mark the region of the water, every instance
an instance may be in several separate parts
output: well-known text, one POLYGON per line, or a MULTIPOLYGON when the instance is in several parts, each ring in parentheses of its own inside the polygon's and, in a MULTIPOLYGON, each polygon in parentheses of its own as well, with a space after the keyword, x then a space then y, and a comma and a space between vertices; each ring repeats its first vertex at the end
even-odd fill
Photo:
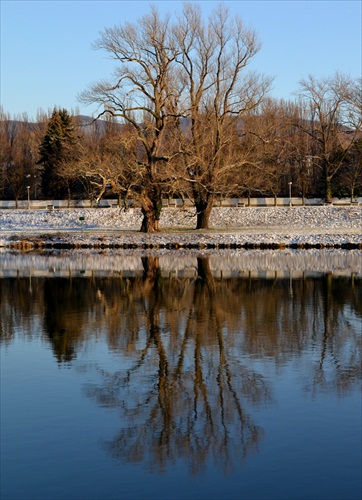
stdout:
POLYGON ((360 253, 316 254, 246 253, 241 262, 226 252, 219 259, 177 255, 170 258, 156 255, 118 254, 91 255, 87 252, 79 254, 26 255, 9 254, 1 255, 0 303, 1 363, 1 499, 224 499, 361 499, 361 373, 362 273, 360 253))

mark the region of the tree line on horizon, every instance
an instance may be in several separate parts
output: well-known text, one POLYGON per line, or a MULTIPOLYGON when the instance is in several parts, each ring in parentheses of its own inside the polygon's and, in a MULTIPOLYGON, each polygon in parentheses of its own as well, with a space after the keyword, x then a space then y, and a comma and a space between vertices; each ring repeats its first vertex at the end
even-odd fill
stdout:
POLYGON ((0 199, 17 199, 29 196, 46 199, 89 198, 98 202, 103 196, 137 200, 143 213, 142 232, 157 232, 163 198, 190 198, 195 206, 197 229, 207 228, 214 201, 227 197, 287 196, 291 185, 294 196, 323 198, 328 202, 334 196, 353 198, 362 194, 362 81, 337 72, 332 76, 318 79, 311 75, 300 81, 294 102, 268 97, 273 79, 249 70, 248 66, 261 47, 255 31, 245 27, 239 16, 232 17, 221 3, 208 20, 204 20, 199 5, 187 3, 174 23, 170 16, 161 17, 156 7, 133 24, 127 22, 104 30, 94 45, 116 60, 116 69, 109 81, 103 80, 91 85, 78 96, 80 102, 98 106, 99 112, 93 120, 56 108, 50 113, 39 113, 36 123, 30 123, 26 115, 12 118, 1 109, 0 115, 1 161, 0 199))

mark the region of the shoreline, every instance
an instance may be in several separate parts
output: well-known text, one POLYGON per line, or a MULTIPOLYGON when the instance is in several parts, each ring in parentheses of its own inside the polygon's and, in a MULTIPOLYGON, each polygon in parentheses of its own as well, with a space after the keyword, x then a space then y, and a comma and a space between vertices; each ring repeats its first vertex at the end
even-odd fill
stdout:
POLYGON ((58 234, 56 235, 47 235, 31 236, 19 235, 19 239, 15 238, 0 246, 12 250, 46 250, 50 249, 59 250, 82 249, 93 249, 100 250, 104 249, 127 250, 131 249, 172 250, 221 250, 228 249, 232 250, 241 249, 281 249, 285 248, 292 249, 327 249, 331 248, 342 249, 353 249, 362 250, 362 241, 355 241, 349 234, 339 235, 339 242, 334 242, 332 236, 324 234, 315 234, 308 236, 273 234, 273 241, 269 241, 269 236, 259 235, 256 242, 252 237, 245 234, 241 241, 234 241, 239 239, 233 237, 231 242, 223 233, 213 236, 197 233, 190 235, 183 234, 182 238, 158 233, 151 239, 154 241, 145 241, 142 237, 138 238, 133 235, 129 238, 120 236, 109 239, 101 233, 86 241, 81 237, 73 237, 69 241, 67 235, 58 234), (198 241, 194 241, 196 236, 198 241))
POLYGON ((0 210, 0 248, 15 250, 72 249, 164 249, 168 250, 189 249, 272 249, 285 248, 298 249, 321 248, 362 249, 362 207, 294 207, 290 208, 277 207, 249 208, 214 208, 210 220, 210 230, 194 230, 195 219, 193 210, 163 209, 160 221, 160 233, 142 233, 138 230, 142 217, 139 209, 122 210, 109 208, 101 209, 63 209, 50 212, 46 210, 0 210))

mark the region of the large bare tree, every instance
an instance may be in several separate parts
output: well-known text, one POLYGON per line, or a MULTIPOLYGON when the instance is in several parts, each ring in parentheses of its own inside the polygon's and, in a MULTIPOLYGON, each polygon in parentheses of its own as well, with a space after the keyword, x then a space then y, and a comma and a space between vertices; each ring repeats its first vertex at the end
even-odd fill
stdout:
POLYGON ((237 149, 237 143, 240 138, 242 117, 258 106, 270 87, 270 79, 245 70, 261 46, 254 31, 245 27, 239 16, 230 17, 228 9, 220 3, 215 9, 209 19, 205 22, 198 4, 185 4, 182 15, 179 19, 176 30, 180 53, 177 59, 182 68, 184 87, 183 98, 184 116, 188 119, 189 127, 181 135, 185 174, 190 186, 197 213, 197 228, 208 228, 210 214, 216 196, 228 191, 228 187, 237 188, 229 183, 241 167, 247 163, 247 159, 234 153, 237 149))
POLYGON ((84 103, 101 105, 105 108, 99 112, 98 117, 105 114, 120 118, 121 122, 131 125, 137 134, 138 140, 137 162, 139 169, 140 184, 133 189, 140 201, 143 215, 142 232, 157 232, 162 205, 162 196, 168 188, 170 180, 165 166, 169 160, 165 136, 169 120, 173 120, 174 112, 173 102, 178 98, 172 64, 178 52, 172 38, 169 17, 161 18, 156 8, 152 7, 150 13, 142 17, 134 24, 128 23, 105 29, 94 47, 104 50, 114 58, 118 64, 113 76, 109 81, 103 80, 91 86, 78 97, 84 103))
POLYGON ((215 9, 211 17, 205 21, 198 5, 186 3, 181 15, 173 25, 168 17, 161 19, 155 7, 135 24, 126 23, 117 27, 105 29, 95 46, 107 51, 119 64, 111 81, 102 81, 92 86, 79 97, 82 101, 89 104, 97 103, 104 107, 98 115, 109 113, 132 125, 138 134, 139 141, 138 158, 142 181, 138 187, 138 194, 144 217, 141 230, 149 232, 158 230, 158 221, 162 205, 161 197, 175 189, 186 189, 196 206, 197 218, 197 228, 207 228, 210 214, 215 197, 227 189, 233 172, 244 164, 245 159, 235 155, 235 144, 238 140, 240 121, 243 114, 258 106, 269 87, 271 80, 244 71, 261 46, 254 31, 246 28, 237 16, 231 18, 226 8, 221 4, 215 9))

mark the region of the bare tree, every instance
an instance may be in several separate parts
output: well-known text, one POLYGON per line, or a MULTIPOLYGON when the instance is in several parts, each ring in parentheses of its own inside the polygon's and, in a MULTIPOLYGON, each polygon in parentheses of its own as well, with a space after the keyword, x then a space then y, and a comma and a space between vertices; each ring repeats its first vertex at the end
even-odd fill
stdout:
POLYGON ((141 231, 148 232, 157 231, 162 205, 162 194, 169 184, 169 179, 165 167, 170 158, 164 139, 169 119, 175 114, 172 103, 177 98, 175 80, 172 76, 172 64, 177 54, 176 48, 172 40, 169 17, 162 19, 156 9, 152 6, 150 14, 144 16, 133 24, 128 23, 104 30, 94 47, 107 51, 119 64, 111 80, 97 82, 79 96, 83 103, 104 105, 104 110, 97 115, 109 114, 132 126, 138 137, 137 163, 139 167, 139 185, 134 187, 134 191, 139 197, 144 218, 142 224, 141 231))
POLYGON ((275 206, 278 198, 277 197, 283 186, 290 179, 290 175, 288 161, 288 156, 290 152, 290 131, 288 125, 286 110, 286 106, 284 102, 268 98, 261 104, 257 110, 253 110, 245 119, 246 137, 245 141, 249 146, 252 152, 252 166, 250 170, 251 177, 251 186, 253 191, 258 191, 266 195, 273 194, 275 206))
POLYGON ((62 162, 60 170, 62 176, 74 183, 81 183, 84 189, 92 201, 98 203, 105 194, 111 192, 119 198, 119 202, 122 197, 127 198, 131 192, 132 186, 139 183, 139 171, 136 167, 136 155, 137 149, 135 132, 129 126, 120 124, 113 118, 108 116, 106 120, 97 120, 88 125, 83 126, 79 154, 73 156, 73 161, 62 162))
POLYGON ((312 139, 313 147, 313 155, 322 173, 324 182, 324 192, 326 201, 330 201, 332 196, 332 180, 345 162, 346 157, 361 133, 362 120, 361 105, 361 83, 337 72, 334 76, 327 78, 322 78, 318 80, 311 75, 306 79, 301 79, 299 97, 304 106, 304 115, 297 125, 312 139))
POLYGON ((260 49, 260 44, 254 31, 246 28, 239 17, 230 18, 228 10, 222 4, 218 5, 207 22, 203 20, 199 6, 194 4, 185 4, 183 13, 179 20, 176 31, 180 52, 177 61, 181 65, 184 85, 183 99, 184 115, 188 120, 189 126, 187 133, 181 133, 184 164, 184 175, 189 183, 193 200, 197 211, 197 228, 208 228, 209 218, 215 197, 226 191, 231 178, 246 163, 245 158, 233 154, 240 131, 241 117, 259 105, 270 86, 270 80, 253 73, 246 73, 245 70, 251 60, 260 49))
POLYGON ((345 159, 345 163, 337 174, 336 185, 341 191, 344 194, 349 194, 351 203, 354 202, 356 191, 361 190, 362 186, 362 138, 358 138, 345 159))
POLYGON ((17 205, 19 199, 32 196, 35 197, 36 191, 36 182, 38 171, 36 164, 37 155, 36 128, 34 125, 29 123, 26 113, 11 120, 10 115, 1 111, 0 116, 0 134, 2 147, 0 159, 1 165, 2 188, 4 193, 14 197, 17 205))
POLYGON ((14 133, 11 124, 11 119, 9 114, 4 112, 2 108, 0 108, 0 139, 1 143, 0 156, 1 174, 0 181, 1 183, 0 188, 3 196, 5 195, 7 187, 7 173, 11 159, 11 152, 13 140, 14 133))
POLYGON ((250 170, 254 175, 251 181, 252 190, 261 192, 267 195, 273 194, 276 204, 276 197, 281 194, 285 196, 289 193, 288 184, 292 183, 294 192, 300 193, 303 199, 311 186, 313 175, 311 166, 313 159, 313 150, 310 137, 305 134, 299 127, 302 107, 296 102, 272 99, 267 98, 257 110, 253 112, 245 119, 246 125, 246 136, 244 140, 252 150, 252 166, 250 170))

